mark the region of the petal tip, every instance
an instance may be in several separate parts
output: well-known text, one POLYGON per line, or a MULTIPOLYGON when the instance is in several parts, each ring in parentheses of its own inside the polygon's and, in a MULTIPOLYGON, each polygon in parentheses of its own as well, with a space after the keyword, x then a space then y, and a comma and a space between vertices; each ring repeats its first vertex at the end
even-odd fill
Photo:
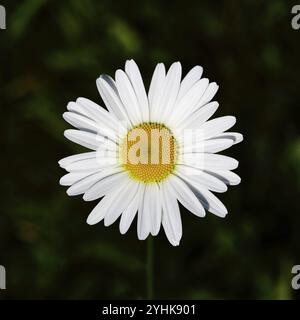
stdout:
POLYGON ((89 215, 86 221, 86 222, 88 225, 92 225, 96 224, 94 220, 93 222, 92 216, 91 218, 90 215, 89 215))
POLYGON ((59 180, 59 185, 64 186, 64 179, 63 178, 65 177, 61 177, 59 180))

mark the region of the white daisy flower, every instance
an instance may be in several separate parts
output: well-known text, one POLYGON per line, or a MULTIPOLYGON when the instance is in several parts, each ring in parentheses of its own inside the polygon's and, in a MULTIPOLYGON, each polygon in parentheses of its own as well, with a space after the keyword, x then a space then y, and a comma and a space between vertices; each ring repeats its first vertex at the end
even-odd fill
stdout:
POLYGON ((108 111, 88 99, 79 98, 74 102, 70 102, 67 107, 68 111, 63 114, 64 119, 77 129, 65 130, 65 136, 70 140, 93 151, 67 157, 59 161, 60 166, 69 172, 60 179, 60 185, 69 186, 66 193, 71 196, 82 194, 85 201, 92 201, 103 197, 87 218, 87 223, 93 225, 104 219, 104 225, 109 226, 120 217, 120 233, 126 233, 137 214, 137 233, 140 240, 146 239, 149 234, 157 235, 162 224, 168 239, 173 246, 178 245, 182 236, 182 224, 178 201, 191 212, 200 217, 204 217, 206 210, 220 217, 226 217, 227 209, 212 192, 225 192, 228 185, 236 185, 240 183, 240 177, 231 171, 239 166, 236 159, 216 154, 243 140, 243 136, 235 132, 225 132, 235 124, 236 120, 234 116, 225 116, 209 120, 218 108, 218 103, 212 100, 218 89, 218 84, 202 77, 203 67, 196 66, 181 80, 182 67, 179 62, 174 62, 166 73, 164 64, 160 63, 156 66, 147 95, 139 69, 134 61, 130 60, 125 63, 125 70, 116 70, 115 79, 103 74, 96 81, 98 89, 108 111))

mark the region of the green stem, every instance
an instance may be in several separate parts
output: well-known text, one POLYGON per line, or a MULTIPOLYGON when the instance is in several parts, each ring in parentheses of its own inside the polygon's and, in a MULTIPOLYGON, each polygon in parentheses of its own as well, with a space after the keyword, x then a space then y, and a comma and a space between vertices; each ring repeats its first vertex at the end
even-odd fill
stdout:
POLYGON ((153 253, 153 237, 150 235, 147 240, 147 258, 146 267, 147 287, 147 299, 151 300, 152 298, 153 300, 153 258, 154 260, 153 253))

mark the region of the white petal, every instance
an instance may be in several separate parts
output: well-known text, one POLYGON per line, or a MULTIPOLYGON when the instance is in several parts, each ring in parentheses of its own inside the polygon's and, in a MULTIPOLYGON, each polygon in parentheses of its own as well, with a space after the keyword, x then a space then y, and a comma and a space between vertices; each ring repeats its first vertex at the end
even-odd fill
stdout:
POLYGON ((77 114, 73 112, 66 112, 63 114, 63 118, 69 123, 75 127, 82 130, 88 131, 92 133, 102 135, 103 137, 107 137, 113 141, 117 142, 117 138, 116 131, 111 129, 107 127, 100 127, 97 123, 92 120, 89 119, 84 116, 77 114))
POLYGON ((118 196, 114 202, 112 204, 108 210, 105 216, 104 221, 104 226, 108 226, 114 223, 125 209, 127 208, 135 196, 137 192, 139 184, 133 181, 129 180, 127 184, 126 185, 125 183, 123 187, 119 189, 118 196))
POLYGON ((165 230, 167 236, 171 244, 178 245, 180 240, 182 236, 182 226, 180 212, 177 200, 176 195, 173 189, 169 186, 168 181, 164 181, 164 182, 160 184, 161 190, 161 197, 163 210, 162 221, 163 226, 165 230))
POLYGON ((105 104, 108 109, 115 117, 121 121, 123 121, 126 123, 130 122, 129 118, 124 106, 121 101, 114 80, 110 77, 106 75, 102 75, 96 80, 97 87, 102 98, 105 104))
POLYGON ((223 116, 225 117, 221 117, 210 120, 205 123, 199 128, 197 130, 197 135, 199 140, 209 139, 227 130, 232 127, 235 123, 236 122, 236 118, 232 116, 223 116))
POLYGON ((214 138, 219 138, 224 139, 222 138, 231 139, 233 140, 233 144, 236 144, 242 141, 243 141, 243 135, 239 133, 233 132, 226 132, 215 136, 214 138))
POLYGON ((97 149, 96 154, 97 157, 101 157, 110 156, 113 154, 117 154, 116 153, 118 149, 118 143, 116 143, 106 137, 103 137, 102 139, 103 141, 99 146, 97 149))
POLYGON ((188 184, 191 188, 194 193, 201 202, 205 209, 214 214, 220 217, 225 217, 227 213, 228 213, 226 208, 220 200, 211 192, 203 187, 199 184, 185 176, 184 179, 188 184))
POLYGON ((241 179, 236 173, 229 171, 222 170, 224 171, 219 170, 215 170, 214 172, 207 171, 212 175, 213 175, 224 182, 225 183, 229 185, 238 185, 241 181, 241 179))
POLYGON ((198 101, 200 100, 206 89, 209 83, 209 81, 207 78, 203 78, 197 82, 196 83, 177 103, 172 114, 168 120, 169 120, 171 124, 175 125, 180 121, 184 119, 188 116, 196 109, 198 101))
POLYGON ((180 157, 178 160, 180 165, 181 164, 186 164, 192 167, 211 171, 218 170, 232 170, 237 168, 238 166, 238 162, 236 159, 226 156, 218 154, 200 153, 196 153, 198 154, 184 154, 184 158, 180 159, 180 157))
POLYGON ((135 92, 139 105, 142 115, 142 119, 144 122, 149 121, 149 111, 148 100, 143 81, 141 74, 137 65, 134 60, 128 60, 130 61, 126 61, 125 68, 125 70, 130 80, 135 92))
POLYGON ((88 152, 74 155, 70 156, 64 158, 59 161, 58 162, 60 166, 60 167, 64 168, 70 164, 76 161, 92 158, 96 157, 96 152, 94 151, 90 152, 88 152))
POLYGON ((76 103, 82 107, 85 111, 86 115, 88 116, 97 123, 104 129, 110 129, 114 132, 117 133, 120 128, 123 128, 124 124, 120 121, 111 113, 106 110, 97 104, 86 98, 81 97, 77 98, 76 103))
POLYGON ((200 202, 203 198, 202 202, 205 208, 207 205, 206 209, 210 212, 220 217, 224 217, 226 216, 228 212, 225 206, 224 205, 213 193, 206 189, 199 186, 197 186, 197 191, 199 192, 198 197, 200 197, 200 202))
POLYGON ((195 66, 190 70, 182 81, 181 83, 179 92, 177 98, 178 101, 182 98, 197 81, 200 80, 201 77, 203 72, 203 68, 200 66, 195 66))
POLYGON ((140 200, 138 212, 137 231, 138 239, 141 240, 145 240, 149 234, 151 230, 151 222, 149 214, 145 213, 144 210, 145 207, 144 202, 146 187, 145 185, 142 192, 141 190, 140 198, 141 196, 140 200))
POLYGON ((211 101, 214 96, 218 90, 219 86, 214 82, 213 82, 211 83, 210 83, 205 92, 198 103, 197 106, 195 110, 202 107, 202 106, 211 101))
POLYGON ((93 225, 99 222, 104 218, 108 211, 111 207, 117 200, 119 195, 119 191, 125 187, 123 186, 127 186, 128 180, 121 184, 117 184, 113 187, 111 188, 109 193, 104 197, 92 211, 89 215, 87 219, 87 223, 91 225, 93 225))
POLYGON ((100 172, 96 172, 93 174, 87 176, 79 181, 75 183, 67 190, 67 194, 70 196, 78 195, 86 192, 89 188, 102 179, 122 171, 123 170, 119 167, 112 167, 104 169, 100 172))
POLYGON ((164 86, 166 73, 164 64, 160 63, 158 63, 154 71, 149 89, 148 98, 149 102, 150 114, 150 121, 158 121, 159 119, 160 111, 158 105, 158 103, 160 99, 163 92, 162 89, 164 86))
POLYGON ((177 125, 181 130, 188 129, 198 128, 204 123, 215 113, 218 108, 219 104, 217 104, 219 103, 214 101, 204 106, 181 121, 179 120, 177 125))
POLYGON ((61 186, 70 186, 75 183, 90 175, 91 175, 95 172, 93 171, 82 171, 78 172, 74 172, 68 173, 61 178, 59 182, 61 186))
POLYGON ((181 151, 183 153, 216 153, 224 150, 232 146, 233 144, 233 140, 229 139, 211 139, 209 140, 205 140, 195 144, 191 144, 183 147, 181 151))
POLYGON ((199 184, 208 189, 217 192, 225 192, 227 191, 227 187, 225 183, 213 176, 201 170, 183 165, 178 165, 175 173, 182 178, 183 178, 187 177, 189 180, 194 181, 199 184))
POLYGON ((157 235, 159 231, 161 223, 162 210, 162 206, 160 200, 159 191, 159 187, 155 184, 148 184, 146 187, 144 198, 143 215, 149 217, 150 231, 153 236, 157 235))
POLYGON ((185 207, 191 212, 197 216, 202 217, 206 216, 205 215, 205 211, 201 203, 200 202, 191 190, 183 180, 174 175, 173 175, 169 178, 171 183, 170 183, 176 194, 177 198, 181 203, 184 207, 185 207))
POLYGON ((140 183, 136 194, 129 205, 128 206, 124 211, 121 217, 120 222, 119 229, 121 234, 125 234, 128 230, 138 210, 139 204, 141 200, 140 199, 143 192, 142 189, 141 185, 140 183))
POLYGON ((174 105, 177 98, 178 93, 180 86, 181 76, 182 70, 180 62, 176 62, 171 65, 171 66, 167 74, 164 87, 163 89, 163 93, 160 100, 159 101, 159 108, 161 113, 161 117, 162 121, 169 118, 169 114, 173 111, 174 105))
POLYGON ((116 77, 116 84, 118 91, 120 97, 122 102, 126 109, 127 115, 128 113, 129 118, 133 124, 137 124, 141 122, 142 122, 142 117, 134 90, 128 77, 125 72, 120 69, 116 71, 115 79, 116 77))
POLYGON ((87 112, 87 110, 80 105, 75 102, 72 101, 68 103, 67 108, 68 111, 76 113, 84 116, 92 120, 93 120, 93 116, 87 112))
POLYGON ((91 188, 86 191, 83 197, 84 201, 92 201, 99 198, 103 196, 113 188, 116 186, 120 185, 125 182, 128 181, 128 177, 127 173, 123 172, 119 173, 117 173, 106 177, 94 184, 91 188))
POLYGON ((92 225, 96 224, 101 221, 104 217, 109 207, 110 207, 117 195, 114 194, 115 197, 114 197, 107 195, 101 200, 91 212, 88 217, 86 222, 88 223, 86 224, 92 225))
POLYGON ((167 219, 163 217, 162 221, 162 225, 165 231, 165 233, 169 242, 174 246, 178 246, 179 245, 179 241, 174 238, 173 236, 171 227, 168 220, 167 219))
POLYGON ((95 170, 99 170, 103 168, 117 164, 117 160, 116 157, 104 157, 102 158, 98 157, 94 157, 96 158, 85 159, 74 162, 68 165, 65 169, 70 172, 73 171, 78 171, 95 170))
POLYGON ((99 129, 98 125, 93 121, 86 117, 73 112, 64 112, 63 114, 63 118, 69 123, 73 126, 79 129, 81 129, 93 132, 93 133, 97 133, 99 129))
POLYGON ((97 150, 100 145, 104 142, 105 138, 99 135, 94 134, 89 132, 72 129, 67 129, 69 130, 65 130, 64 134, 66 138, 80 145, 90 149, 93 150, 97 150))

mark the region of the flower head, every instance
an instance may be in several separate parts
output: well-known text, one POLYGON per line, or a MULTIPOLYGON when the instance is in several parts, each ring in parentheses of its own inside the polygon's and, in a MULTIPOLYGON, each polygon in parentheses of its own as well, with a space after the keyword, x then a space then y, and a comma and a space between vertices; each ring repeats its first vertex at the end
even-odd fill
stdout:
POLYGON ((202 78, 202 67, 196 66, 181 80, 181 64, 177 62, 173 63, 166 74, 165 65, 160 62, 155 68, 149 90, 147 95, 139 69, 134 61, 130 60, 125 63, 125 71, 116 70, 115 80, 106 75, 101 75, 97 80, 97 86, 107 110, 85 98, 79 98, 74 102, 70 102, 67 107, 68 111, 63 114, 64 119, 77 129, 65 130, 65 136, 70 140, 93 151, 67 157, 59 161, 60 166, 69 172, 59 180, 61 185, 69 186, 67 193, 72 196, 82 194, 85 201, 92 201, 103 197, 88 216, 87 223, 93 225, 104 219, 104 225, 109 226, 120 217, 120 233, 126 233, 137 213, 137 224, 138 238, 142 240, 147 238, 149 234, 157 235, 162 224, 168 239, 172 245, 178 245, 182 236, 182 225, 178 201, 191 212, 200 217, 205 217, 205 210, 224 218, 228 210, 212 192, 225 192, 228 185, 239 185, 240 179, 232 170, 238 167, 238 161, 230 157, 216 154, 243 140, 241 133, 225 132, 235 124, 236 118, 230 115, 209 120, 218 108, 218 103, 212 100, 218 88, 216 83, 209 83, 208 78, 202 78))

